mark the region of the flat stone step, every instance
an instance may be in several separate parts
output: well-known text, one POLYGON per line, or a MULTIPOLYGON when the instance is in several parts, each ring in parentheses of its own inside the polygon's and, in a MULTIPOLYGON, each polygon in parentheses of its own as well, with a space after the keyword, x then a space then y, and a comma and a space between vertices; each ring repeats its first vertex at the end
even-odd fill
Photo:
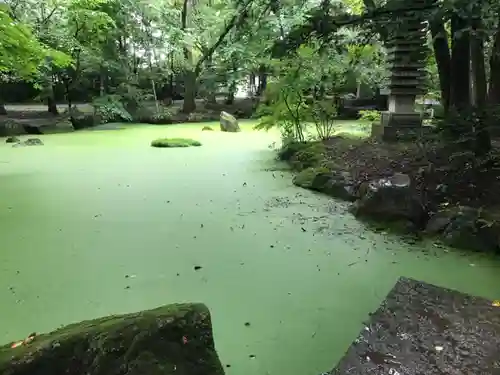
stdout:
POLYGON ((490 300, 469 295, 406 278, 401 278, 377 311, 371 317, 370 323, 361 332, 331 375, 419 375, 466 374, 483 375, 500 373, 500 307, 496 307, 490 300))

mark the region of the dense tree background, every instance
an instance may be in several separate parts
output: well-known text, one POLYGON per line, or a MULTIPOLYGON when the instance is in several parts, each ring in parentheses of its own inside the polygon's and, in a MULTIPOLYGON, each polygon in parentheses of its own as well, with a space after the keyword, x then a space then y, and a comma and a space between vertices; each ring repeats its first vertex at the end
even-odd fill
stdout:
MULTIPOLYGON (((313 95, 316 100, 351 93, 359 96, 372 96, 385 85, 388 75, 383 44, 392 26, 412 12, 420 12, 416 3, 391 1, 390 5, 378 0, 197 0, 21 0, 8 0, 0 6, 0 79, 2 102, 44 101, 52 113, 57 113, 56 102, 86 102, 119 99, 127 109, 139 107, 143 102, 155 102, 157 108, 173 99, 183 99, 183 112, 193 112, 196 107, 196 97, 213 103, 220 94, 231 104, 237 90, 244 88, 250 95, 261 96, 269 85, 276 85, 274 92, 286 93, 299 106, 302 94, 313 95)), ((424 4, 428 26, 428 55, 425 81, 427 96, 439 99, 448 118, 463 117, 468 113, 492 112, 500 103, 500 3, 493 0, 442 0, 424 4)), ((315 109, 316 114, 324 110, 325 103, 315 109)))

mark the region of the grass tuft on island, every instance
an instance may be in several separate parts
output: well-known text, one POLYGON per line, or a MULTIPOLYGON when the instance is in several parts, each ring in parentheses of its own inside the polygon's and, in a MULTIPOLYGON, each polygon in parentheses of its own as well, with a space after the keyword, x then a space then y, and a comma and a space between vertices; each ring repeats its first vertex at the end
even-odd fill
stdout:
POLYGON ((199 146, 203 145, 200 142, 192 139, 186 138, 162 138, 151 141, 151 147, 163 148, 186 147, 199 146))

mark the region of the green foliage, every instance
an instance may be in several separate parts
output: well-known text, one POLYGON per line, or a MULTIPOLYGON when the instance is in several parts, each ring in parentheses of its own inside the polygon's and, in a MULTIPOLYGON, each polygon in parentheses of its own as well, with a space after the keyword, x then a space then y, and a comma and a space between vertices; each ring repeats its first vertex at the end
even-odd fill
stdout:
POLYGON ((186 138, 160 138, 162 139, 157 139, 153 141, 152 140, 151 147, 164 148, 187 147, 196 146, 201 146, 201 143, 198 141, 186 138))
POLYGON ((283 145, 278 154, 278 159, 284 161, 288 161, 295 170, 302 170, 306 168, 315 167, 319 166, 323 162, 325 151, 325 147, 323 143, 318 141, 310 142, 293 142, 293 141, 283 145))
POLYGON ((31 29, 28 25, 12 17, 11 9, 6 5, 0 3, 0 34, 2 37, 0 44, 0 73, 7 73, 26 80, 31 80, 36 76, 39 71, 40 66, 49 63, 59 67, 64 67, 70 65, 72 61, 71 57, 64 53, 53 49, 49 47, 36 38, 31 29))
POLYGON ((360 119, 364 121, 376 122, 380 122, 381 119, 381 115, 380 111, 374 110, 361 110, 360 112, 359 110, 360 115, 360 119))
POLYGON ((323 50, 319 43, 313 42, 309 45, 302 45, 295 54, 279 61, 273 61, 273 66, 277 77, 274 81, 269 83, 265 95, 268 105, 259 109, 262 116, 256 129, 268 129, 276 126, 280 129, 285 142, 296 141, 301 142, 305 140, 304 131, 307 125, 311 122, 315 124, 318 138, 325 139, 333 134, 336 109, 332 99, 327 99, 327 95, 335 95, 340 91, 345 81, 345 74, 347 67, 342 57, 336 53, 323 50), (312 100, 307 94, 312 95, 312 100))
POLYGON ((333 136, 335 129, 335 122, 337 114, 337 110, 334 104, 333 100, 324 100, 314 100, 310 106, 310 111, 313 123, 314 122, 317 134, 320 139, 325 140, 333 136))
POLYGON ((121 97, 117 95, 107 95, 94 99, 92 104, 94 108, 94 114, 100 117, 103 123, 114 122, 132 122, 133 118, 131 114, 126 110, 121 97))

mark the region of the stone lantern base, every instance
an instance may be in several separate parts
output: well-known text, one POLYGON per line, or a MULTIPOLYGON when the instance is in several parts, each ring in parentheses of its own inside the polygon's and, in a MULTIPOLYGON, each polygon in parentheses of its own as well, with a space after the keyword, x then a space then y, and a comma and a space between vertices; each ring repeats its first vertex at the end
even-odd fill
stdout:
POLYGON ((415 112, 401 113, 386 111, 381 112, 381 122, 372 124, 371 135, 374 137, 380 138, 385 141, 415 140, 430 132, 430 128, 422 125, 422 117, 420 113, 415 112))

